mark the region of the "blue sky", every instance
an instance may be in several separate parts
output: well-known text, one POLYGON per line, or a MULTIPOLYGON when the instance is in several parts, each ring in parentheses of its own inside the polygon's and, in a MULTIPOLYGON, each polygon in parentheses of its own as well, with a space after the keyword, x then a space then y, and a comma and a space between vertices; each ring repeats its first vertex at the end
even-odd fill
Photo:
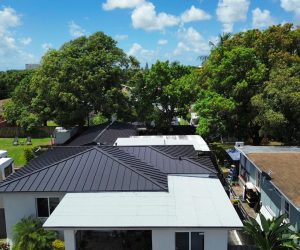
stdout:
POLYGON ((102 31, 111 36, 118 41, 118 45, 127 53, 136 56, 143 66, 146 62, 153 63, 158 59, 163 60, 177 60, 185 64, 196 65, 200 64, 198 57, 209 53, 209 41, 215 41, 217 36, 225 31, 234 33, 254 28, 264 29, 270 25, 288 22, 300 24, 300 0, 160 0, 53 0, 0 0, 0 70, 15 69, 23 69, 26 63, 38 63, 47 49, 52 48, 58 49, 63 43, 82 35, 89 35, 97 31, 102 31))

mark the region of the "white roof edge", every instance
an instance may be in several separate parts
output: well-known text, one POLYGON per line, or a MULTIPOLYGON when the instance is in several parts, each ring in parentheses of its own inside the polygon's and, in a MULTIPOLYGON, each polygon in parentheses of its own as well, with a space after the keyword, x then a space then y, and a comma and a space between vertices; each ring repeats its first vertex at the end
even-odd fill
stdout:
POLYGON ((204 140, 200 135, 159 135, 157 136, 132 136, 128 138, 118 138, 115 143, 115 145, 122 146, 134 146, 165 145, 193 145, 195 150, 198 151, 210 151, 210 150, 207 144, 204 140))
POLYGON ((242 228, 243 225, 224 190, 222 185, 218 179, 196 177, 174 176, 168 176, 169 192, 115 192, 93 193, 67 193, 58 206, 46 221, 43 226, 47 228, 153 228, 242 228))

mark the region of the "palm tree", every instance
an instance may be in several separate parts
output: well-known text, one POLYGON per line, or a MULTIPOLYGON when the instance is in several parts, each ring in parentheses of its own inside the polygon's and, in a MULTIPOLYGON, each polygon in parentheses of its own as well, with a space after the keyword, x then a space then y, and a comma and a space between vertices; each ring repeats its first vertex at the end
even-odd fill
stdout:
POLYGON ((56 238, 56 233, 52 231, 47 231, 42 228, 42 221, 31 216, 30 217, 24 218, 14 226, 13 231, 13 250, 52 250, 52 243, 56 238))
POLYGON ((299 235, 298 235, 293 231, 289 228, 292 224, 284 222, 286 215, 284 214, 276 218, 271 219, 267 219, 261 214, 259 214, 261 223, 261 226, 255 219, 251 218, 244 222, 244 230, 246 234, 247 234, 254 240, 256 247, 261 250, 279 250, 288 249, 292 250, 296 249, 300 249, 299 246, 295 242, 299 239, 299 235))

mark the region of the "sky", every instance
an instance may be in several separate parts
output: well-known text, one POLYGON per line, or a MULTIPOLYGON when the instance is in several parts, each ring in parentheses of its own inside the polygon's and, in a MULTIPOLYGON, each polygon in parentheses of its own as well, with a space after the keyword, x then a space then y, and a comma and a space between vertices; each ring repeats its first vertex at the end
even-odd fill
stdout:
POLYGON ((147 62, 151 64, 158 60, 178 61, 187 65, 200 65, 199 57, 209 54, 210 49, 209 42, 216 42, 218 35, 228 32, 235 33, 254 28, 264 29, 273 24, 281 24, 291 22, 300 26, 300 0, 151 0, 4 0, 0 0, 0 70, 19 69, 24 69, 26 63, 39 63, 41 58, 48 49, 58 49, 66 42, 84 35, 88 36, 99 30, 115 39, 120 47, 129 55, 134 55, 140 62, 143 67, 147 62))

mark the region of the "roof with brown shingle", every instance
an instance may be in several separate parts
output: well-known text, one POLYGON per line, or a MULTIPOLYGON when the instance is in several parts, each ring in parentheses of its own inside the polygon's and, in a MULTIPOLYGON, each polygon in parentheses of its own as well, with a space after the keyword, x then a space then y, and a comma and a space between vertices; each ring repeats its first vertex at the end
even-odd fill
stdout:
POLYGON ((285 153, 253 153, 247 154, 247 157, 261 170, 267 173, 270 171, 272 172, 271 177, 273 183, 300 209, 300 191, 299 187, 300 185, 300 152, 287 152, 285 153))

